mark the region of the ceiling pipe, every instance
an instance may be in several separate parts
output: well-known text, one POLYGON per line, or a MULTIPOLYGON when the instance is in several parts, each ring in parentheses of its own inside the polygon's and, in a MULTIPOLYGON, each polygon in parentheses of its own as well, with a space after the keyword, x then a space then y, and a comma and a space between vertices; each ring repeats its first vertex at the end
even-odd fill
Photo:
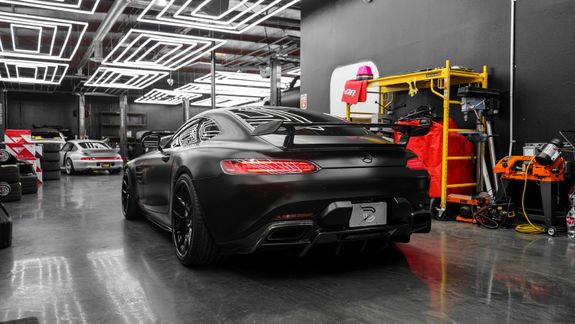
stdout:
POLYGON ((106 36, 131 2, 133 0, 115 0, 112 6, 108 12, 104 19, 99 26, 89 46, 86 50, 84 54, 79 63, 78 68, 83 68, 89 61, 95 49, 98 42, 102 42, 106 36))

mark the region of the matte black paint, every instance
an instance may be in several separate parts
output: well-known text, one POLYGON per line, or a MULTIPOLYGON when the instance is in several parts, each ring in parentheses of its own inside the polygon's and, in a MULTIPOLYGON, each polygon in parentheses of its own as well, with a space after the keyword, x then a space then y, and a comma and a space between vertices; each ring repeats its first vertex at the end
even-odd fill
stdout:
POLYGON ((217 109, 199 115, 194 119, 210 118, 218 124, 221 133, 212 139, 195 145, 173 148, 166 147, 161 151, 151 152, 129 162, 126 167, 135 179, 138 203, 146 215, 165 229, 171 228, 170 208, 173 185, 181 173, 191 174, 205 217, 205 222, 215 242, 228 251, 250 252, 264 237, 260 237, 274 223, 272 216, 297 213, 311 213, 318 215, 333 201, 365 202, 370 201, 388 201, 391 209, 397 205, 406 204, 408 209, 387 214, 390 228, 382 228, 380 232, 393 232, 392 226, 402 226, 394 234, 408 236, 413 222, 411 213, 416 204, 426 205, 429 200, 428 194, 429 177, 426 171, 409 170, 405 166, 406 161, 415 156, 400 146, 384 145, 374 148, 315 150, 286 151, 267 142, 258 136, 253 136, 246 126, 226 109, 217 109), (272 159, 300 159, 312 161, 322 168, 317 172, 309 174, 277 175, 229 175, 224 173, 219 165, 222 160, 239 158, 272 159), (369 165, 361 161, 367 151, 375 160, 369 165), (394 198, 403 198, 404 203, 392 203, 394 198))

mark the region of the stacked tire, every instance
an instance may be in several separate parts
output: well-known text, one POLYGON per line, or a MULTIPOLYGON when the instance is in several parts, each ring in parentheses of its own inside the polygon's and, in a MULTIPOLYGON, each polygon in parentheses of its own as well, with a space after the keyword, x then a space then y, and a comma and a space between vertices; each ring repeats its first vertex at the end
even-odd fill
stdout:
POLYGON ((0 148, 0 202, 17 201, 21 199, 22 191, 20 180, 20 173, 18 164, 16 159, 9 154, 6 150, 0 148))
POLYGON ((44 143, 42 149, 42 156, 40 160, 43 173, 43 181, 55 180, 59 180, 61 172, 60 170, 59 157, 60 145, 57 143, 44 143))
POLYGON ((34 166, 30 163, 24 162, 19 162, 20 180, 22 188, 22 194, 33 194, 37 193, 38 189, 38 180, 37 175, 34 170, 34 166))

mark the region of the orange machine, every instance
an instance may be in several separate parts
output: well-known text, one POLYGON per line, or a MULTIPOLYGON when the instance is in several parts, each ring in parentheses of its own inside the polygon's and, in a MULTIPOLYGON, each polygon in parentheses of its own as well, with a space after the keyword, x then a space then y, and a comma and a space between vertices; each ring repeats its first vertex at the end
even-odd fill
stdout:
MULTIPOLYGON (((534 181, 538 183, 540 188, 544 215, 542 220, 545 222, 545 228, 540 231, 546 231, 548 235, 554 236, 559 231, 565 230, 565 215, 555 215, 556 203, 556 196, 553 190, 553 185, 565 180, 565 161, 562 156, 558 156, 553 162, 548 165, 544 165, 538 162, 535 157, 529 156, 507 156, 499 161, 494 168, 494 173, 497 174, 502 181, 502 192, 504 193, 510 181, 515 180, 523 181, 526 187, 528 181, 534 181)), ((535 218, 533 214, 529 218, 535 218)), ((537 227, 530 223, 533 228, 537 227)), ((523 202, 524 196, 522 202, 522 207, 524 207, 523 202)), ((523 192, 525 193, 525 186, 523 192)))
POLYGON ((493 171, 502 179, 526 181, 525 180, 527 176, 527 180, 543 182, 558 182, 564 180, 565 164, 563 157, 558 157, 551 165, 541 165, 532 156, 507 156, 498 162, 493 171))

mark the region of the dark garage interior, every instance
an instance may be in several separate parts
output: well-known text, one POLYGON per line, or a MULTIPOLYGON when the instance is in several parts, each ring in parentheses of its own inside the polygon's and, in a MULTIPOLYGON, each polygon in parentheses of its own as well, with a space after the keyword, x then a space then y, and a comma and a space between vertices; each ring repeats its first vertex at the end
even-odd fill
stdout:
POLYGON ((575 308, 575 132, 569 112, 574 101, 575 2, 568 0, 315 0, 0 0, 0 246, 0 323, 569 323, 575 308))

